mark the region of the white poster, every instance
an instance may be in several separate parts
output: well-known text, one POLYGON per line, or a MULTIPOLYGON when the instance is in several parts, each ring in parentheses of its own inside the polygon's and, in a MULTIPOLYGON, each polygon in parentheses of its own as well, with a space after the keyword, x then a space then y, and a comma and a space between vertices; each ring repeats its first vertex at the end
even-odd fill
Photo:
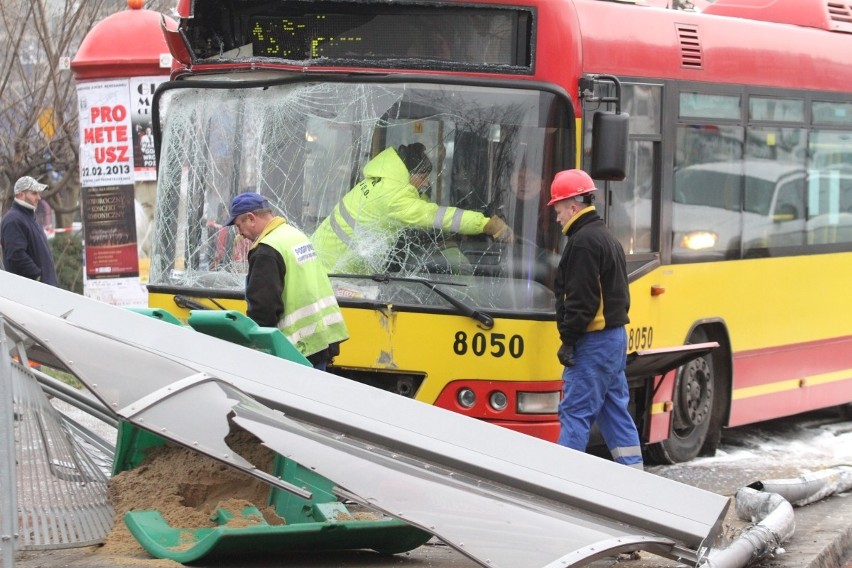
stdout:
POLYGON ((130 78, 129 91, 133 141, 133 148, 135 180, 140 181, 156 180, 156 160, 154 142, 152 130, 152 117, 151 112, 154 92, 159 84, 169 79, 166 75, 130 78))
POLYGON ((128 278, 87 279, 84 273, 84 296, 116 306, 125 307, 146 307, 148 303, 148 295, 146 286, 138 277, 128 278))
POLYGON ((127 79, 110 80, 78 83, 77 89, 79 109, 80 137, 80 179, 83 187, 94 187, 110 185, 134 184, 133 142, 132 138, 129 93, 129 83, 127 79))

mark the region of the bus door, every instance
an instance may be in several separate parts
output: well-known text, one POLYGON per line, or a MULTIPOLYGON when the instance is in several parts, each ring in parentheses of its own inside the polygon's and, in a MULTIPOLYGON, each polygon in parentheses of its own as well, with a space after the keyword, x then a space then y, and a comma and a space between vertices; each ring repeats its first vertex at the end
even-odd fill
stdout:
MULTIPOLYGON (((627 256, 629 272, 633 272, 646 263, 659 258, 661 241, 659 233, 659 209, 662 163, 662 102, 663 86, 659 84, 633 82, 624 80, 621 84, 621 108, 629 117, 626 178, 619 181, 597 182, 600 188, 605 190, 596 205, 599 213, 604 217, 610 229, 622 245, 627 256)), ((585 103, 584 108, 584 168, 591 171, 594 113, 599 111, 599 105, 585 103)), ((607 83, 597 83, 598 97, 615 96, 613 86, 607 83)))

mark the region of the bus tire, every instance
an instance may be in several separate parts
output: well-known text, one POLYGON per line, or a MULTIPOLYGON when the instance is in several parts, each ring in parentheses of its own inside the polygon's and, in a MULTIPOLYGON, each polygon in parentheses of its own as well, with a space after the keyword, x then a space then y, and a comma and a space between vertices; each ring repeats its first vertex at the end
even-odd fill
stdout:
MULTIPOLYGON (((669 438, 661 442, 647 445, 646 451, 650 461, 663 464, 672 464, 690 461, 699 455, 704 445, 713 422, 714 401, 719 385, 716 375, 712 352, 702 357, 693 360, 678 369, 674 392, 672 424, 669 438)), ((689 343, 699 343, 708 341, 706 333, 699 328, 695 330, 690 338, 689 343)))
POLYGON ((852 403, 848 403, 838 407, 839 415, 842 420, 852 420, 852 403))

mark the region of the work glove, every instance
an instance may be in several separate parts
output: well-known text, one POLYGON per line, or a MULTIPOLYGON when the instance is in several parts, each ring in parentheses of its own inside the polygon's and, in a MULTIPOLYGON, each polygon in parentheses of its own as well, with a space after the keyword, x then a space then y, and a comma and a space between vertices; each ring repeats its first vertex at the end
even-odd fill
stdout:
POLYGON ((483 228, 483 233, 492 236, 495 240, 503 242, 510 242, 513 238, 513 233, 511 228, 507 225, 503 219, 496 215, 493 215, 483 228))
POLYGON ((574 353, 574 349, 573 345, 568 345, 564 344, 558 349, 557 356, 561 364, 566 367, 571 367, 575 365, 574 353))

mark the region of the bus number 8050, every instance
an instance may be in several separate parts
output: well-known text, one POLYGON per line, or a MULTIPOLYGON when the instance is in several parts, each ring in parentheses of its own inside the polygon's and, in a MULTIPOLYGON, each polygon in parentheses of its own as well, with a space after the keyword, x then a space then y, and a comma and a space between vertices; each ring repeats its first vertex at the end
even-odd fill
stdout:
POLYGON ((502 357, 507 353, 513 358, 519 358, 523 355, 524 347, 523 338, 519 335, 513 335, 507 339, 507 335, 500 333, 493 333, 487 334, 491 339, 487 339, 486 333, 478 332, 469 337, 466 332, 458 331, 455 335, 455 340, 453 344, 453 350, 458 355, 464 355, 469 351, 478 356, 483 356, 487 353, 494 357, 502 357))
POLYGON ((647 349, 651 347, 653 338, 653 327, 628 328, 628 351, 647 349))

